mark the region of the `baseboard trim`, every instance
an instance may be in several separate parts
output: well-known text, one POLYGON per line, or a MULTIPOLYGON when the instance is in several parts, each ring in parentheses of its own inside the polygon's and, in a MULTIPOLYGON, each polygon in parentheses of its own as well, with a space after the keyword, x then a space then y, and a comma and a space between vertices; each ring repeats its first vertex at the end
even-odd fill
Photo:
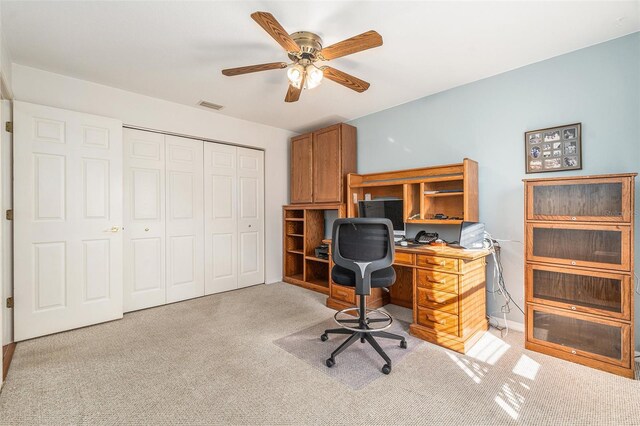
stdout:
POLYGON ((16 347, 16 342, 5 345, 6 346, 2 347, 3 355, 3 367, 2 378, 1 383, 6 379, 11 361, 16 347))
POLYGON ((505 327, 505 325, 508 326, 509 330, 512 330, 525 333, 524 332, 524 324, 510 320, 506 320, 506 325, 504 318, 494 316, 490 316, 490 320, 491 319, 493 323, 497 323, 500 327, 505 327))

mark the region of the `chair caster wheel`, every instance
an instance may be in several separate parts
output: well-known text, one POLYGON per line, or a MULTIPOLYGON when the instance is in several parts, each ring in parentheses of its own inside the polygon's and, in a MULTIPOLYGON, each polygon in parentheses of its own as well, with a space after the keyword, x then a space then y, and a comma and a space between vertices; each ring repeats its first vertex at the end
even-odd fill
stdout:
POLYGON ((387 364, 385 364, 382 368, 382 372, 386 375, 388 375, 391 371, 391 366, 387 364))
POLYGON ((334 366, 335 364, 335 360, 332 358, 328 358, 326 361, 326 366, 330 368, 334 366))
POLYGON ((406 340, 402 340, 400 343, 400 347, 404 349, 408 348, 407 347, 407 343, 406 340))
POLYGON ((326 341, 328 340, 328 336, 325 332, 324 334, 322 334, 320 338, 321 338, 321 341, 326 341))

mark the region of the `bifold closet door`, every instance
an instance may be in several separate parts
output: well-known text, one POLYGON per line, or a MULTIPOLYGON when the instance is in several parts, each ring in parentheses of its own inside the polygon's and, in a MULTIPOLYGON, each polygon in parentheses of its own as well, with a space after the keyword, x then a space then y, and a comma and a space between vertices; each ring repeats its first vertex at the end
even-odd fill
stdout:
POLYGON ((264 155, 262 151, 236 147, 214 143, 204 143, 205 201, 205 293, 209 294, 231 290, 264 282, 264 155))
POLYGON ((166 302, 174 302, 204 295, 204 231, 203 166, 203 141, 171 136, 165 136, 166 150, 166 247, 167 251, 166 302))
POLYGON ((165 266, 165 142, 162 134, 124 128, 124 170, 125 217, 124 268, 124 311, 128 312, 166 303, 165 266))
POLYGON ((238 204, 238 287, 244 287, 264 283, 264 155, 264 151, 242 148, 237 148, 238 204))
POLYGON ((122 317, 122 212, 122 123, 118 120, 15 101, 14 106, 14 301, 14 339, 18 341, 116 319, 122 317))
POLYGON ((204 143, 204 150, 205 234, 205 294, 211 294, 236 289, 238 285, 238 240, 237 229, 238 225, 237 202, 237 147, 214 143, 204 143))

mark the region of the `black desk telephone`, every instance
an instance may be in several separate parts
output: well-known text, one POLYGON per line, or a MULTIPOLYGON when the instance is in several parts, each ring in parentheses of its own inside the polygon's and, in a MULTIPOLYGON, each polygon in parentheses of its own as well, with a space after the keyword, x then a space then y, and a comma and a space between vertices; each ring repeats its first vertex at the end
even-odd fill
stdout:
POLYGON ((428 244, 438 239, 439 237, 437 233, 429 233, 425 231, 420 231, 415 237, 415 243, 422 244, 428 244))

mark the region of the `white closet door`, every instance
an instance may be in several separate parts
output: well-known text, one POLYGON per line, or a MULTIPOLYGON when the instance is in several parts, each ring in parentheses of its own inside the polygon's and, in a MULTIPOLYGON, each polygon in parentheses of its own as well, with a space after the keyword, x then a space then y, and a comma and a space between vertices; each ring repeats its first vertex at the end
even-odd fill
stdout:
POLYGON ((204 182, 205 202, 205 293, 209 294, 236 289, 238 284, 237 207, 237 147, 214 143, 204 143, 204 170, 205 178, 204 182))
POLYGON ((238 268, 238 287, 244 287, 264 283, 264 174, 263 170, 264 158, 264 151, 242 148, 237 148, 238 204, 238 268))
POLYGON ((203 172, 203 141, 171 136, 166 136, 166 201, 167 205, 166 216, 167 268, 167 302, 174 302, 204 295, 204 225, 203 172))
POLYGON ((15 340, 19 341, 35 337, 120 318, 122 314, 122 154, 122 122, 113 119, 14 101, 14 256, 15 340))
POLYGON ((125 180, 124 184, 125 204, 125 244, 124 311, 128 312, 166 303, 165 268, 165 150, 164 135, 155 133, 124 128, 125 166, 125 180))

